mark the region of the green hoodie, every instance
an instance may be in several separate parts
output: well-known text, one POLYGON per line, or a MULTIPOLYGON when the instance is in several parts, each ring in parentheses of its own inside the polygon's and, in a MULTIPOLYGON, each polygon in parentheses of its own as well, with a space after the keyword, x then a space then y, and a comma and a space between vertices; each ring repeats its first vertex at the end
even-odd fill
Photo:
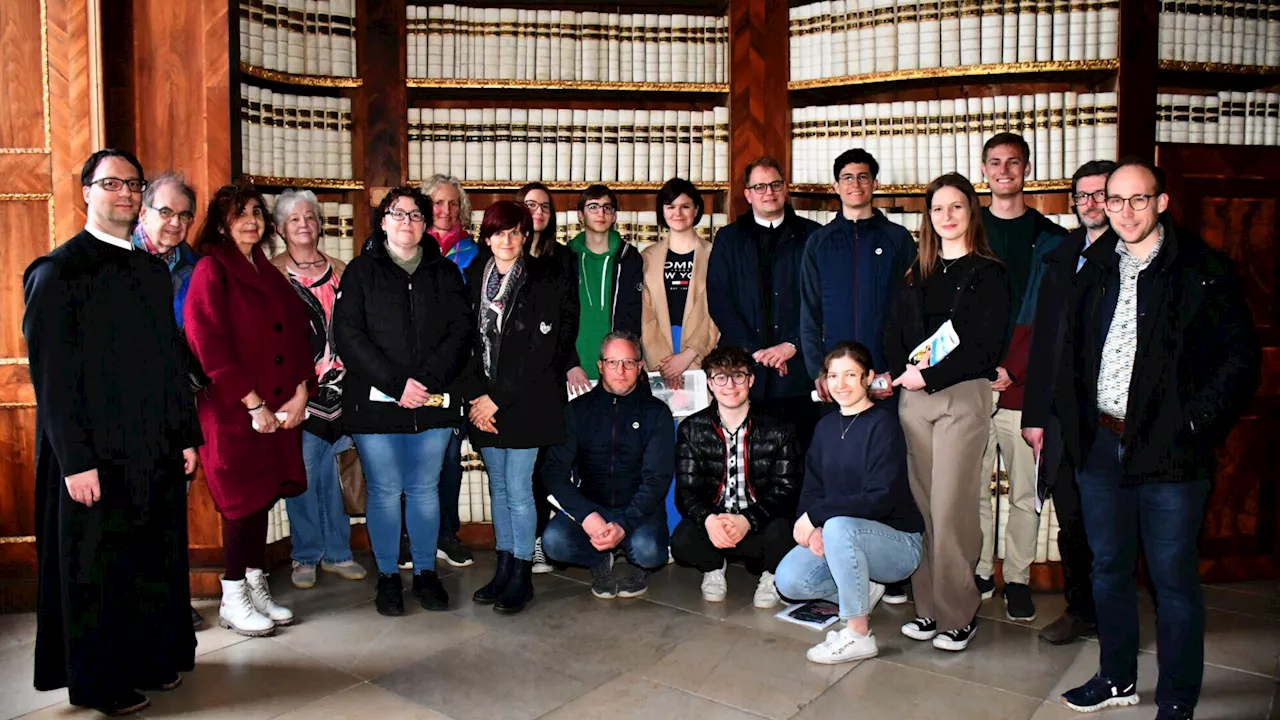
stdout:
POLYGON ((568 247, 579 256, 579 271, 578 286, 580 306, 579 325, 576 346, 582 368, 590 379, 597 380, 600 341, 611 331, 612 315, 611 310, 612 284, 615 271, 615 260, 623 242, 619 233, 611 229, 608 236, 609 248, 606 253, 595 253, 587 248, 585 232, 580 233, 569 242, 568 247))

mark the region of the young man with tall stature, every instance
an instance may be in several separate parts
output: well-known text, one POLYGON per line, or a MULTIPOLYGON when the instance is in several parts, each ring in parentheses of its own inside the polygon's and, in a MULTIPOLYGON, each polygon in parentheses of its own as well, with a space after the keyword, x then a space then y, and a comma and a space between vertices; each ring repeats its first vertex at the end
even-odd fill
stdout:
MULTIPOLYGON (((1009 512, 1005 532, 1003 573, 1006 614, 1011 621, 1032 622, 1037 616, 1028 583, 1036 552, 1040 519, 1035 506, 1036 479, 1032 454, 1020 435, 1027 356, 1031 337, 1043 256, 1057 246, 1066 232, 1026 203, 1024 187, 1030 165, 1030 150, 1024 138, 1014 133, 999 133, 988 140, 983 149, 982 171, 991 189, 992 203, 981 211, 991 250, 1006 268, 1011 288, 1010 319, 1011 338, 991 388, 1000 394, 989 428, 983 471, 989 474, 996 465, 997 451, 1003 457, 1009 480, 1009 512)), ((978 500, 983 538, 975 580, 984 599, 994 594, 995 520, 988 483, 983 483, 978 500)))

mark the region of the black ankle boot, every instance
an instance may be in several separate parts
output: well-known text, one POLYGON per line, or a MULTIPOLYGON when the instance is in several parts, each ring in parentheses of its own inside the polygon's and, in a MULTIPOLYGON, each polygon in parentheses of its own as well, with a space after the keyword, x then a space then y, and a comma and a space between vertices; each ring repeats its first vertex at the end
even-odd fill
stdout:
POLYGON ((513 567, 510 581, 494 606, 494 611, 505 614, 516 614, 523 610, 529 601, 533 600, 534 592, 532 580, 532 560, 513 559, 513 567))
POLYGON ((377 594, 375 600, 375 608, 379 614, 392 617, 404 615, 403 584, 399 572, 385 574, 379 573, 377 581, 377 594))
POLYGON ((476 604, 492 604, 497 601, 511 580, 515 559, 513 554, 508 551, 498 551, 496 569, 493 579, 486 585, 475 591, 472 598, 476 604))
POLYGON ((431 611, 448 611, 448 594, 435 571, 425 571, 416 573, 413 578, 413 592, 424 609, 431 611))

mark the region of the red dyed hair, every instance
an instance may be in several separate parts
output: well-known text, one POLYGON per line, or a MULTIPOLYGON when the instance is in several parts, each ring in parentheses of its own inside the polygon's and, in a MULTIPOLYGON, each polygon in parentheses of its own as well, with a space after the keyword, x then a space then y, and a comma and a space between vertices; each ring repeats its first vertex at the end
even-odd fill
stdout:
POLYGON ((526 238, 530 237, 533 232, 533 221, 530 213, 523 203, 509 200, 502 200, 491 204, 486 210, 480 227, 479 238, 480 242, 487 242, 492 235, 498 232, 518 228, 523 232, 526 238))

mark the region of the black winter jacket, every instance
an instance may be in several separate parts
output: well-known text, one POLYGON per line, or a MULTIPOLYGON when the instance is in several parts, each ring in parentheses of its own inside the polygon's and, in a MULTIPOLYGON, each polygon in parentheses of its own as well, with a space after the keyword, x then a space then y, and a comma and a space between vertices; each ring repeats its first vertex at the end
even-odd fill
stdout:
MULTIPOLYGON (((1259 385, 1260 345, 1234 264, 1223 254, 1211 249, 1189 232, 1177 230, 1167 215, 1161 218, 1166 236, 1155 260, 1139 274, 1137 284, 1137 343, 1122 440, 1124 483, 1193 481, 1213 477, 1215 444, 1223 440, 1259 385)), ((1056 400, 1068 457, 1076 468, 1082 467, 1100 426, 1096 402, 1102 352, 1118 300, 1119 280, 1118 236, 1110 230, 1083 253, 1086 265, 1076 274, 1056 400)))
POLYGON ((1062 365, 1061 356, 1065 331, 1068 324, 1067 311, 1078 259, 1084 247, 1087 231, 1082 227, 1070 232, 1057 247, 1045 254, 1033 323, 1033 329, 1024 381, 1022 427, 1027 428, 1044 428, 1049 427, 1058 372, 1062 365))
POLYGON ((393 262, 383 242, 367 243, 364 252, 349 263, 342 279, 333 313, 334 341, 347 369, 343 391, 343 418, 349 433, 415 433, 421 430, 459 425, 463 416, 462 380, 472 348, 474 326, 461 273, 453 263, 442 258, 437 244, 425 236, 422 261, 411 276, 393 262), (417 379, 430 393, 451 393, 449 408, 404 409, 394 402, 371 401, 371 387, 398 401, 409 378, 417 379))
POLYGON ((625 509, 620 525, 630 535, 658 512, 665 512, 665 501, 674 473, 673 417, 667 406, 652 396, 645 383, 626 396, 612 395, 602 384, 567 404, 564 414, 565 441, 547 449, 543 467, 544 485, 569 516, 579 523, 600 508, 625 509))
MULTIPOLYGON (((749 411, 745 429, 747 446, 746 481, 752 502, 741 514, 749 521, 752 530, 761 530, 772 520, 779 518, 794 519, 803 476, 803 460, 793 425, 788 421, 759 410, 754 404, 749 411)), ((717 406, 713 405, 686 418, 678 427, 676 445, 676 506, 682 516, 701 526, 709 515, 725 511, 718 506, 726 479, 726 441, 717 406)))
POLYGON ((471 426, 470 436, 476 447, 535 448, 563 442, 563 424, 547 420, 561 417, 567 396, 565 374, 578 327, 576 305, 567 301, 568 287, 564 282, 558 260, 526 257, 522 282, 505 311, 494 380, 489 380, 485 373, 478 310, 480 306, 486 260, 473 262, 466 272, 472 314, 477 327, 468 377, 466 396, 474 399, 486 393, 499 408, 494 420, 499 433, 489 434, 471 426))

